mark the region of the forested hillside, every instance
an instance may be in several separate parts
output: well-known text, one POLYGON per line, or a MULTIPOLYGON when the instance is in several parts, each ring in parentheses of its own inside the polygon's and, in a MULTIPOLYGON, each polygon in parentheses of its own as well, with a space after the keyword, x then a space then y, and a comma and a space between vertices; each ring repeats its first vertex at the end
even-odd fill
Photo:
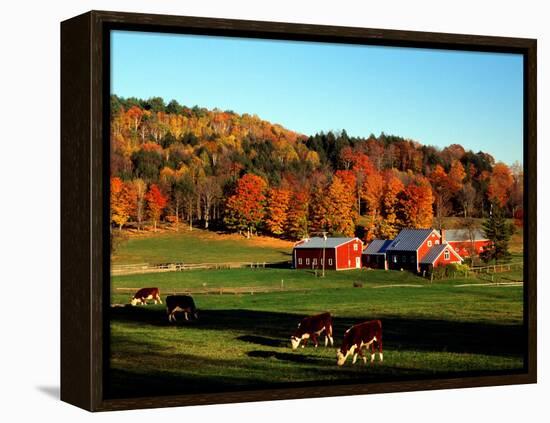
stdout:
POLYGON ((345 130, 306 136, 248 114, 239 115, 234 112, 182 106, 174 100, 167 104, 160 97, 144 100, 111 96, 111 216, 113 224, 121 228, 130 224, 141 229, 145 226, 156 228, 160 221, 237 231, 249 236, 260 233, 295 239, 325 231, 332 235, 356 235, 358 216, 363 216, 364 238, 393 237, 401 227, 430 227, 446 216, 484 217, 493 206, 503 208, 506 214, 521 219, 523 195, 522 166, 497 163, 489 153, 466 151, 459 143, 440 149, 411 140, 383 134, 361 138, 348 136, 345 130))

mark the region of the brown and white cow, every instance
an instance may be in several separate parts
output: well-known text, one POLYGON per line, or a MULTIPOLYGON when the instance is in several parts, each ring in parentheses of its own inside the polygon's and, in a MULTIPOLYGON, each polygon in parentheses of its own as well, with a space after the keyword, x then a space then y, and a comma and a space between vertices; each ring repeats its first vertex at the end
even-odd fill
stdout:
POLYGON ((189 313, 192 314, 195 319, 198 319, 198 311, 195 305, 194 301, 192 297, 188 295, 170 295, 166 297, 166 303, 168 318, 169 322, 176 322, 175 313, 178 312, 183 312, 186 320, 189 320, 188 315, 189 313))
POLYGON ((130 300, 130 305, 134 306, 139 304, 146 305, 148 300, 153 300, 155 305, 158 301, 161 305, 162 303, 159 289, 155 287, 151 288, 143 288, 139 289, 136 293, 130 300))
POLYGON ((362 349, 365 348, 368 352, 369 346, 371 350, 371 364, 375 358, 375 351, 378 349, 380 361, 383 362, 382 333, 382 324, 380 320, 374 320, 354 325, 345 332, 341 348, 337 352, 337 365, 342 367, 349 355, 353 355, 353 364, 355 364, 357 359, 357 355, 363 358, 363 362, 367 363, 367 357, 363 355, 362 349))
POLYGON ((291 345, 293 350, 297 349, 301 341, 303 341, 302 348, 304 348, 310 338, 313 342, 316 348, 318 345, 318 337, 324 330, 325 334, 325 348, 330 340, 331 346, 334 346, 332 334, 332 317, 330 313, 326 312, 317 315, 306 317, 300 322, 295 332, 291 337, 291 345))

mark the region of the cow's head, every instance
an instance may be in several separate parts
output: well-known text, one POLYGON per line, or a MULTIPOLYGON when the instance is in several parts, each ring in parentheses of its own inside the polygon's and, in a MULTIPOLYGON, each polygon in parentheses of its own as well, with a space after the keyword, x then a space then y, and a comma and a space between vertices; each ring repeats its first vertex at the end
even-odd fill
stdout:
POLYGON ((131 297, 130 299, 130 303, 132 306, 136 306, 140 301, 140 300, 134 297, 131 297))
POLYGON ((290 341, 291 339, 291 343, 292 349, 293 350, 297 349, 302 339, 295 336, 291 336, 290 341))
POLYGON ((348 357, 353 354, 354 351, 356 346, 354 345, 348 350, 343 349, 337 350, 336 357, 337 355, 337 365, 340 366, 344 365, 348 357))

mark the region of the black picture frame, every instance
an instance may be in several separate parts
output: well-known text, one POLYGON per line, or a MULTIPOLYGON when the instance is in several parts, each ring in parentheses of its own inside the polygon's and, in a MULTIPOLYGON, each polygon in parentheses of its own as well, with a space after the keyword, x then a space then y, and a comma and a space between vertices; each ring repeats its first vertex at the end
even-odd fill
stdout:
POLYGON ((91 11, 61 23, 61 400, 91 411, 225 403, 439 389, 534 383, 537 379, 536 298, 536 107, 536 40, 529 39, 358 28, 130 13, 91 11), (108 322, 104 315, 109 305, 110 251, 108 231, 109 177, 109 45, 107 33, 115 29, 155 32, 231 36, 271 39, 310 41, 492 52, 508 52, 524 55, 524 207, 526 211, 524 219, 524 313, 526 352, 526 367, 521 373, 451 379, 416 380, 335 386, 323 386, 123 399, 107 399, 104 388, 108 337, 108 322))

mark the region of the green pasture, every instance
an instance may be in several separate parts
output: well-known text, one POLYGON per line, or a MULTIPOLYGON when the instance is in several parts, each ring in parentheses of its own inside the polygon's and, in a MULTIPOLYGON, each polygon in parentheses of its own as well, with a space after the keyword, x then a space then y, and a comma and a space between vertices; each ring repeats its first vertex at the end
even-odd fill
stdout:
POLYGON ((123 264, 146 263, 152 264, 182 262, 189 263, 251 262, 278 262, 291 260, 292 244, 281 240, 254 237, 250 239, 237 236, 220 236, 216 233, 198 229, 192 231, 184 230, 177 232, 168 232, 148 235, 137 237, 133 236, 123 243, 112 258, 112 264, 123 264))
POLYGON ((119 397, 275 387, 315 384, 400 380, 519 371, 523 366, 523 288, 519 286, 479 286, 486 280, 474 278, 431 283, 408 272, 358 270, 343 272, 328 272, 324 279, 307 270, 265 269, 203 270, 113 277, 112 303, 128 302, 128 294, 121 294, 116 288, 159 286, 163 298, 172 291, 203 287, 267 286, 274 289, 271 293, 193 295, 200 312, 199 320, 186 322, 181 315, 177 324, 168 324, 164 305, 111 308, 111 368, 108 395, 119 397), (341 368, 336 366, 335 352, 346 329, 355 323, 376 318, 383 320, 384 363, 371 366, 349 361, 341 368), (289 337, 303 316, 329 310, 334 316, 335 347, 290 350, 289 337), (479 284, 477 286, 458 287, 463 284, 479 284), (363 287, 352 287, 359 281, 363 287))

